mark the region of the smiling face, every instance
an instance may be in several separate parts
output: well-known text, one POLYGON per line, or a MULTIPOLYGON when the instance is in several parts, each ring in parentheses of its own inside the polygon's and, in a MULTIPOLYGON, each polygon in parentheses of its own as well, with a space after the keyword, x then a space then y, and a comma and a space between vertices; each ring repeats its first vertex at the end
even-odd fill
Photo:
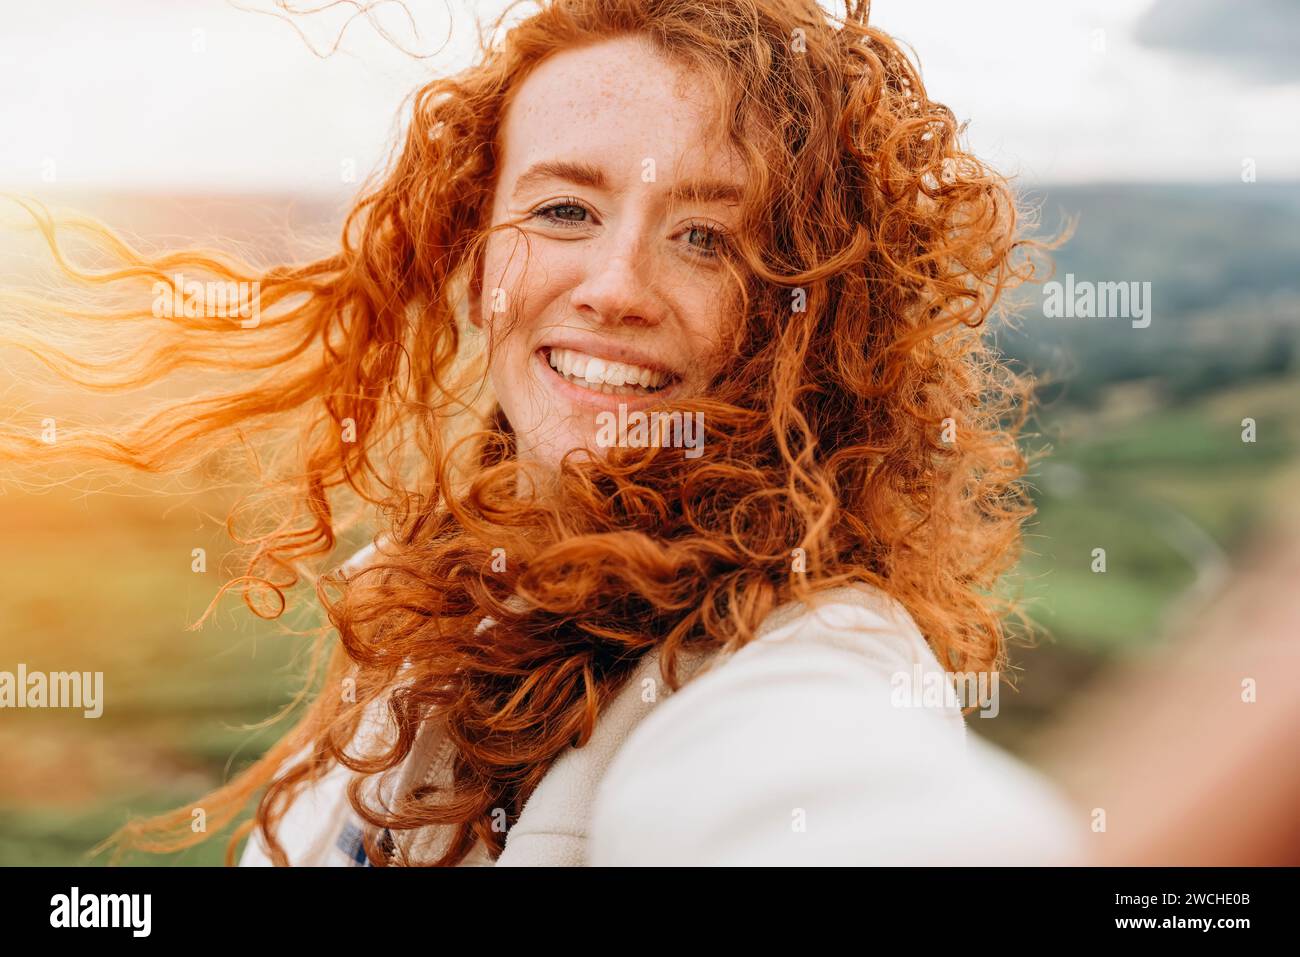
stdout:
POLYGON ((681 67, 663 58, 643 40, 628 37, 550 56, 520 85, 503 121, 492 223, 518 222, 520 229, 493 232, 484 251, 481 293, 471 296, 471 314, 490 337, 489 374, 498 399, 516 435, 520 455, 553 466, 573 447, 596 448, 597 413, 626 405, 629 411, 702 393, 721 362, 725 306, 734 283, 719 256, 724 234, 738 230, 743 170, 738 157, 709 126, 713 103, 681 67))

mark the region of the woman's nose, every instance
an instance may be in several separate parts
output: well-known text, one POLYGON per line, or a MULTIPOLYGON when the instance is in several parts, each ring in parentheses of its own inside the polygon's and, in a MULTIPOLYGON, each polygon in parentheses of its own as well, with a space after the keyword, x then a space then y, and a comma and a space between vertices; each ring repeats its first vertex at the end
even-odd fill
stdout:
POLYGON ((640 235, 611 236, 609 243, 593 243, 583 281, 572 291, 572 307, 604 323, 657 324, 663 320, 663 304, 658 289, 653 258, 648 245, 640 235))

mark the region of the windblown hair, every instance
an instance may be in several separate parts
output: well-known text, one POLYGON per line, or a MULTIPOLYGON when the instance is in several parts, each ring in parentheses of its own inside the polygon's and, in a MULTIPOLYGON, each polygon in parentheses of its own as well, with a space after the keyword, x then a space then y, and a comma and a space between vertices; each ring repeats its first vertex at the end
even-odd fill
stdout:
MULTIPOLYGON (((320 575, 316 591, 339 641, 322 633, 320 687, 299 723, 258 761, 203 800, 212 834, 226 826, 264 789, 255 817, 234 832, 226 860, 253 825, 264 831, 277 864, 287 860, 274 832, 295 793, 340 763, 356 773, 348 796, 373 834, 442 824, 455 830, 440 865, 458 864, 480 839, 495 859, 505 843, 493 813, 502 808, 510 825, 560 752, 588 741, 602 708, 646 653, 657 649, 670 686, 683 648, 734 650, 752 639, 761 620, 781 603, 849 582, 868 582, 906 607, 946 669, 1003 670, 1010 603, 998 583, 1018 559, 1022 523, 1031 512, 1019 439, 1031 386, 989 346, 985 320, 1003 311, 1007 289, 1036 277, 1026 219, 1011 184, 967 152, 951 111, 928 98, 917 68, 856 0, 834 17, 812 0, 553 0, 504 29, 513 5, 484 39, 477 65, 419 89, 394 159, 349 213, 338 252, 308 264, 261 269, 216 253, 144 254, 97 224, 59 222, 28 203, 63 274, 82 288, 128 290, 184 272, 228 282, 260 282, 261 323, 249 329, 226 317, 156 318, 144 304, 93 313, 94 320, 143 323, 154 335, 95 362, 56 348, 33 326, 5 319, 3 342, 22 346, 67 380, 108 391, 156 383, 172 373, 259 373, 255 381, 175 402, 120 432, 81 431, 50 447, 6 424, 2 451, 30 462, 69 453, 155 472, 179 471, 276 423, 299 436, 285 491, 299 507, 255 539, 247 575, 237 578, 252 609, 274 619, 304 572, 332 555, 341 526, 334 497, 350 490, 382 516, 380 549, 363 571, 320 575), (502 119, 513 92, 548 55, 622 35, 638 35, 719 94, 727 135, 745 161, 748 189, 731 259, 740 288, 739 330, 710 391, 692 406, 708 412, 704 454, 696 460, 650 448, 565 458, 557 490, 523 495, 514 434, 486 387, 476 333, 464 320, 464 293, 476 277, 489 227, 502 119), (423 722, 436 711, 456 747, 453 793, 372 801, 362 784, 401 767, 423 722), (351 751, 365 710, 378 701, 392 721, 391 747, 351 751), (75 265, 58 243, 61 229, 91 237, 115 265, 99 272, 75 265), (252 596, 275 594, 279 608, 260 612, 252 596), (496 621, 489 640, 474 632, 485 615, 496 621)), ((187 808, 126 826, 113 840, 154 851, 197 844, 187 808)), ((12 296, 8 305, 85 320, 84 305, 12 296)))

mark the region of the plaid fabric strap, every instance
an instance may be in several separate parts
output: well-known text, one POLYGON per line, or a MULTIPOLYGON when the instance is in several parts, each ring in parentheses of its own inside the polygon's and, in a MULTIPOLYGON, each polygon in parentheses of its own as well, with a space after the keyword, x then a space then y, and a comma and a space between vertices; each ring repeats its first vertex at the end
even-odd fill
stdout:
MULTIPOLYGON (((336 841, 335 847, 346 857, 348 866, 357 866, 366 867, 373 866, 366 853, 364 843, 364 830, 357 820, 349 820, 343 826, 336 841)), ((394 847, 393 839, 390 830, 386 828, 382 832, 379 842, 380 849, 386 856, 390 855, 394 847)))

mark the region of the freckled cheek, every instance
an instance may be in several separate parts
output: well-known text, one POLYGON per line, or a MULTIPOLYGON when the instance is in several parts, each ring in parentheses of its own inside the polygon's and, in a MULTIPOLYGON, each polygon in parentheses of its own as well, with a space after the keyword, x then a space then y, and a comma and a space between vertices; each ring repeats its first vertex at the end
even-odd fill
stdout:
POLYGON ((683 343, 692 361, 692 377, 708 378, 720 360, 719 353, 724 332, 725 320, 721 305, 722 292, 719 288, 699 292, 693 291, 677 300, 678 314, 682 321, 683 343))
POLYGON ((531 256, 526 245, 520 242, 515 250, 490 250, 484 257, 483 309, 485 321, 492 322, 498 310, 515 317, 525 324, 538 318, 541 312, 564 304, 570 291, 582 281, 584 265, 580 254, 557 252, 546 244, 534 241, 531 256))

